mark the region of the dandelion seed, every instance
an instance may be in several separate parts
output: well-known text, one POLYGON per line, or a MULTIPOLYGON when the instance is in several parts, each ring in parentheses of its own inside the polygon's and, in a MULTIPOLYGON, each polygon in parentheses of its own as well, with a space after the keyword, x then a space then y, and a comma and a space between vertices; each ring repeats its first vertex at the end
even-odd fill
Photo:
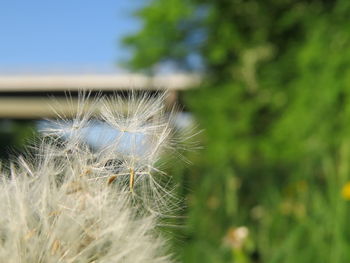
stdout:
POLYGON ((135 173, 133 169, 131 167, 130 172, 130 191, 133 192, 134 187, 135 173))
POLYGON ((165 94, 155 97, 143 94, 139 98, 133 92, 127 99, 116 96, 99 100, 102 106, 97 110, 99 104, 95 101, 90 104, 84 104, 86 98, 80 94, 77 112, 73 121, 61 116, 63 123, 44 129, 44 137, 36 148, 34 158, 19 157, 17 164, 11 164, 9 175, 1 171, 0 194, 0 238, 1 242, 0 253, 0 262, 14 263, 21 262, 31 263, 44 262, 48 263, 67 262, 83 263, 88 262, 172 262, 171 256, 167 255, 165 242, 155 230, 161 216, 176 206, 168 201, 174 197, 167 181, 157 180, 166 177, 160 166, 161 156, 174 146, 172 127, 163 102, 165 94), (108 139, 108 145, 99 149, 91 150, 83 139, 87 126, 91 124, 93 117, 106 123, 116 131, 117 136, 108 139))
POLYGON ((112 184, 117 177, 117 175, 112 175, 114 176, 110 176, 108 180, 108 185, 112 184))

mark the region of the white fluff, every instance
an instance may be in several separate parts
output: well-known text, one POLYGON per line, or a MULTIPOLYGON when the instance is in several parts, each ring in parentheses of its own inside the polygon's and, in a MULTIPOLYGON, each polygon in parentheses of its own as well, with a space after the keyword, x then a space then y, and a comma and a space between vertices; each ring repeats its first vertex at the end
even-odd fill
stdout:
POLYGON ((110 100, 100 98, 88 107, 85 99, 82 96, 75 120, 58 128, 46 130, 45 135, 31 158, 19 157, 17 162, 11 165, 9 172, 2 172, 0 188, 0 262, 13 263, 51 263, 63 262, 82 263, 93 262, 97 263, 130 262, 172 262, 171 257, 166 254, 166 243, 159 235, 155 229, 158 223, 159 216, 170 211, 169 207, 174 207, 168 202, 172 197, 171 191, 157 179, 166 176, 159 168, 159 161, 162 154, 172 148, 172 131, 163 104, 164 97, 152 98, 143 94, 140 100, 134 94, 126 100, 116 96, 110 100), (106 121, 111 126, 116 128, 121 133, 110 145, 94 153, 83 141, 81 134, 92 117, 106 121), (65 135, 69 140, 62 140, 65 135))

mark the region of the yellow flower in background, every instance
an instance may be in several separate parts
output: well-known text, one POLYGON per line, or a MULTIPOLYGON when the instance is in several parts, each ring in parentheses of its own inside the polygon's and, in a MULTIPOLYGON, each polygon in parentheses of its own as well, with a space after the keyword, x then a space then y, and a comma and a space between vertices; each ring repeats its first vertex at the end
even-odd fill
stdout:
POLYGON ((342 189, 341 193, 344 200, 350 200, 350 182, 347 182, 342 188, 342 189))

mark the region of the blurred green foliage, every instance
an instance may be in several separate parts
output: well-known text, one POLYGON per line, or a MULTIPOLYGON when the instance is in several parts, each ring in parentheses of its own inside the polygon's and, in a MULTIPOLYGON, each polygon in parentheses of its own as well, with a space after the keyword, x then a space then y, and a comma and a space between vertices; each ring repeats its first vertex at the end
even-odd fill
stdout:
POLYGON ((292 0, 153 0, 136 14, 143 22, 143 28, 135 34, 124 39, 124 43, 134 51, 134 55, 127 64, 130 68, 152 73, 157 66, 172 62, 180 69, 195 70, 200 67, 204 77, 203 86, 183 94, 186 104, 205 130, 201 137, 205 150, 191 157, 195 164, 189 167, 177 167, 177 180, 183 184, 182 194, 188 199, 185 226, 179 238, 177 254, 183 262, 308 262, 350 262, 350 228, 348 224, 350 217, 349 189, 345 185, 350 179, 350 48, 350 1, 292 0), (240 237, 238 230, 239 225, 247 227, 250 235, 240 237))
POLYGON ((11 158, 13 154, 14 156, 17 152, 21 152, 25 151, 25 145, 29 143, 35 136, 36 132, 35 131, 34 122, 30 120, 19 120, 1 119, 0 122, 0 162, 7 163, 11 158))

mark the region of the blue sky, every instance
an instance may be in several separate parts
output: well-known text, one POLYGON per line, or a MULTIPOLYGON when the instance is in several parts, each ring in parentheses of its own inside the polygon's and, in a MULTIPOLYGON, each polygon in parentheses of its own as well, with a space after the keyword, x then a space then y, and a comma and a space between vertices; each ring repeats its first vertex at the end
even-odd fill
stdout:
POLYGON ((138 9, 146 1, 138 0, 55 0, 0 0, 0 74, 19 73, 86 73, 94 72, 104 73, 117 71, 116 63, 127 56, 128 52, 118 43, 124 35, 137 31, 142 24, 131 15, 133 11, 138 9))

